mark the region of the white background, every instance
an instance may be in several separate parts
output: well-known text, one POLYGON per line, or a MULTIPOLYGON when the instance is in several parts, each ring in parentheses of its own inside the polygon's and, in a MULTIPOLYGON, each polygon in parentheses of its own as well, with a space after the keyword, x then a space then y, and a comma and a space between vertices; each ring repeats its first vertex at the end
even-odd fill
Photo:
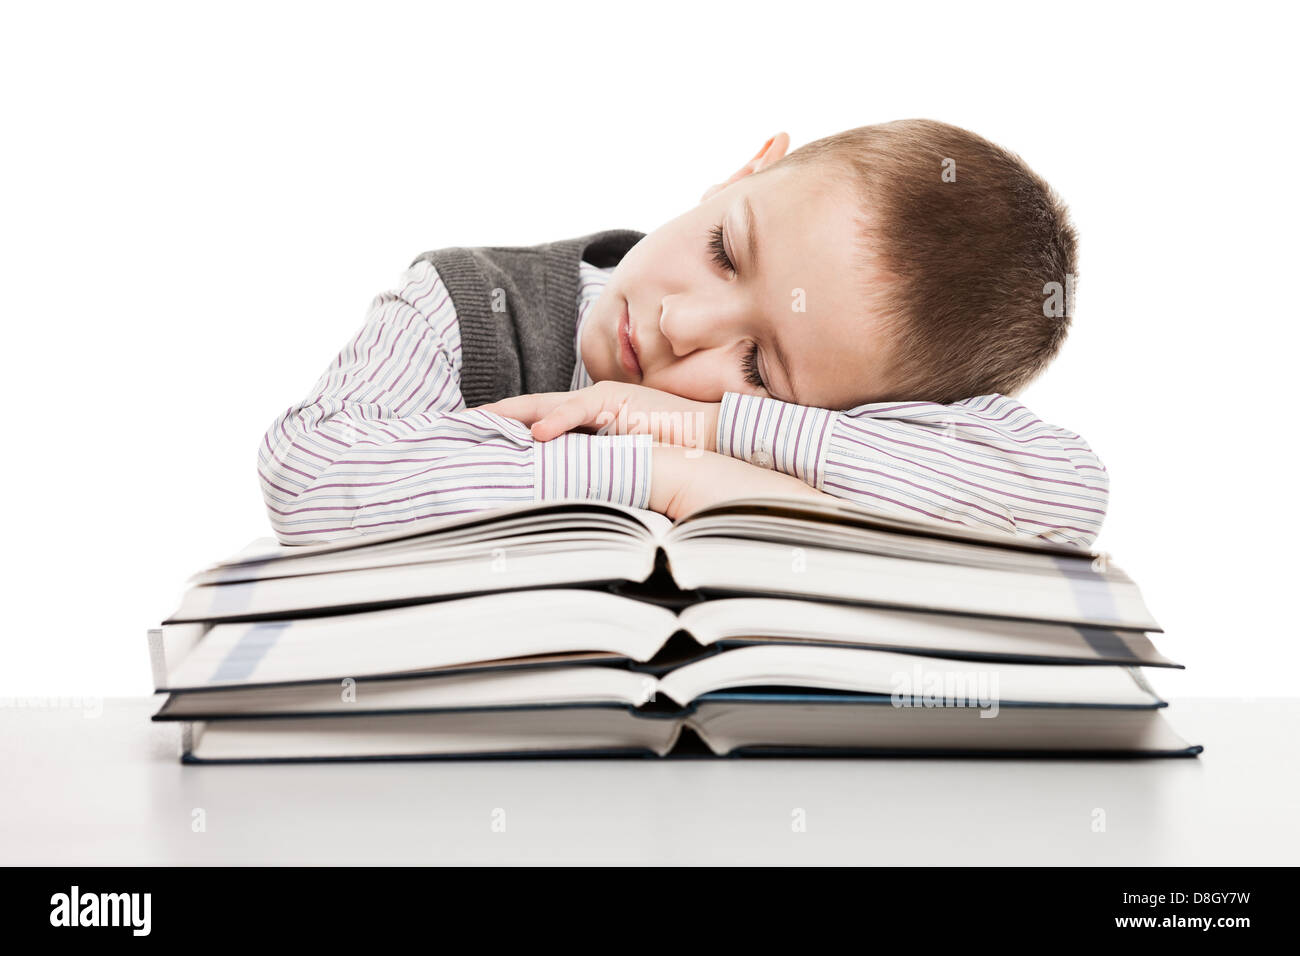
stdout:
POLYGON ((1071 4, 1067 15, 1037 6, 659 3, 637 5, 229 4, 9 4, 0 27, 0 297, 3 304, 3 589, 0 691, 7 694, 136 694, 150 691, 144 630, 170 612, 189 573, 268 532, 255 475, 255 445, 275 414, 301 395, 418 252, 447 245, 535 243, 620 225, 649 230, 681 211, 781 129, 798 144, 847 127, 918 115, 963 125, 1021 153, 1070 203, 1082 240, 1075 329, 1060 359, 1023 398, 1042 418, 1084 434, 1112 473, 1112 506, 1100 544, 1138 580, 1166 633, 1159 646, 1190 669, 1156 681, 1170 696, 1293 694, 1297 669, 1294 373, 1297 344, 1294 26, 1277 20, 1282 4, 1215 7, 1071 4))

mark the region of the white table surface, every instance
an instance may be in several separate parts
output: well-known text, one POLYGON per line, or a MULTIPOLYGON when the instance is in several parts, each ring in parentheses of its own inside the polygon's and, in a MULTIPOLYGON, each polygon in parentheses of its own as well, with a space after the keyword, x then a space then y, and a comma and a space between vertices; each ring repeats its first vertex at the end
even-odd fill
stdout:
POLYGON ((237 766, 182 766, 177 759, 178 728, 149 722, 156 700, 106 699, 99 717, 83 708, 0 707, 0 863, 13 864, 617 863, 1144 864, 1294 864, 1300 861, 1300 825, 1296 733, 1300 720, 1299 699, 1177 700, 1165 713, 1177 731, 1207 749, 1198 759, 1097 760, 952 759, 455 761, 237 766), (1095 810, 1104 811, 1105 831, 1094 831, 1095 810), (194 831, 195 810, 201 810, 206 829, 194 831), (807 827, 800 833, 792 824, 800 810, 807 827))

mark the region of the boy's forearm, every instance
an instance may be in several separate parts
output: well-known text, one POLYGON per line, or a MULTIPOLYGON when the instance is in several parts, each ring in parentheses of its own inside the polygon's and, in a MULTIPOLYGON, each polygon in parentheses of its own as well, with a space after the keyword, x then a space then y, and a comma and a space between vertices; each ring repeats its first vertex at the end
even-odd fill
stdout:
POLYGON ((760 496, 794 497, 833 501, 833 497, 811 487, 800 479, 715 453, 671 445, 657 445, 653 451, 650 508, 675 520, 702 508, 733 499, 760 496))

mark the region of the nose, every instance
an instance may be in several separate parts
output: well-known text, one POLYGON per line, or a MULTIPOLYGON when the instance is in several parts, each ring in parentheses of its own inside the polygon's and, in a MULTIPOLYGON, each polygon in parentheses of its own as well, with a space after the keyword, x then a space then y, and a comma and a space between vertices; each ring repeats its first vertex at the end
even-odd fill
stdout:
POLYGON ((731 345, 744 333, 739 329, 743 318, 723 302, 702 297, 679 295, 667 295, 661 301, 659 329, 669 343, 674 355, 679 358, 697 351, 731 345))

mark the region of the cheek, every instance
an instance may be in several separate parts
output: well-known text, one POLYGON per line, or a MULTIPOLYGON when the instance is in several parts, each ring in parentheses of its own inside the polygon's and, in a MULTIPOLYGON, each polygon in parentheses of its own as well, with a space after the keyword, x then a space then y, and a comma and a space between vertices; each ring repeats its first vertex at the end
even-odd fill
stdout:
POLYGON ((645 237, 630 250, 619 264, 616 275, 625 280, 626 287, 673 288, 693 277, 696 267, 705 261, 703 254, 705 234, 708 228, 707 219, 698 217, 698 211, 693 211, 662 226, 645 237))
POLYGON ((659 232, 648 234, 628 251, 615 269, 614 281, 626 289, 642 285, 655 276, 658 261, 663 257, 665 248, 671 248, 670 244, 665 242, 666 237, 659 232))

